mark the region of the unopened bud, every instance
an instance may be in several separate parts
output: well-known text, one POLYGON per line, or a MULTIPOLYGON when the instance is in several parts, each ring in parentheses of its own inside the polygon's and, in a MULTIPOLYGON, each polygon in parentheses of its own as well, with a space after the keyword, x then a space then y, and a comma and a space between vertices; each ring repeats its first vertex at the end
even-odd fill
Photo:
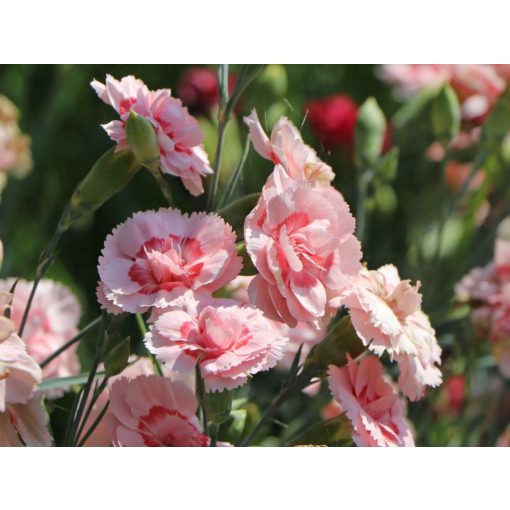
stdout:
POLYGON ((135 174, 140 167, 132 152, 128 150, 117 152, 112 148, 100 157, 86 176, 78 185, 72 196, 65 220, 64 217, 61 226, 63 231, 72 223, 84 214, 95 211, 109 199, 125 187, 135 174))
POLYGON ((141 164, 150 168, 154 168, 159 166, 160 151, 159 146, 154 128, 147 119, 132 110, 126 122, 126 126, 125 130, 128 143, 132 151, 136 158, 141 164))
POLYGON ((381 154, 386 130, 386 120, 384 115, 374 98, 368 98, 359 109, 356 123, 355 138, 355 150, 357 163, 359 167, 366 161, 373 164, 381 154))

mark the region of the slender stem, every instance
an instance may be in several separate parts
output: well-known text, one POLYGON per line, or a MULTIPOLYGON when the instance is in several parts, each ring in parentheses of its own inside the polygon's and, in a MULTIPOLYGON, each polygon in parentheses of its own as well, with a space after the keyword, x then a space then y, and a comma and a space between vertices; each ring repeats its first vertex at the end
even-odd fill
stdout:
POLYGON ((86 326, 76 335, 69 340, 58 349, 45 359, 39 366, 43 369, 51 362, 66 350, 83 337, 90 331, 96 327, 101 321, 101 317, 98 317, 86 326))
MULTIPOLYGON (((238 77, 233 91, 226 104, 221 104, 218 114, 218 138, 213 166, 213 173, 210 187, 208 192, 207 203, 207 211, 215 210, 216 204, 216 197, 219 179, 219 172, 221 160, 221 155, 223 144, 223 140, 226 126, 237 102, 239 98, 246 88, 257 75, 262 70, 263 66, 253 66, 254 68, 250 70, 250 65, 244 65, 238 77)), ((224 93, 224 89, 220 87, 220 95, 224 93)))
POLYGON ((372 178, 372 171, 368 169, 360 170, 360 173, 358 179, 358 191, 356 209, 356 235, 360 242, 363 242, 366 226, 366 198, 369 184, 372 178))
POLYGON ((217 437, 219 428, 219 424, 212 423, 209 428, 211 442, 210 446, 212 447, 216 447, 217 445, 217 437))
POLYGON ((174 202, 172 194, 171 189, 168 183, 165 179, 162 173, 158 167, 154 166, 145 166, 151 173, 157 182, 162 192, 170 207, 174 207, 174 202))
POLYGON ((202 413, 203 427, 204 433, 209 436, 208 424, 208 420, 207 413, 204 400, 205 392, 204 382, 202 377, 200 367, 200 358, 197 362, 195 369, 196 377, 196 393, 199 400, 200 405, 202 413))
POLYGON ((86 425, 90 415, 99 397, 105 389, 107 385, 107 378, 104 378, 98 386, 96 381, 92 398, 88 405, 87 409, 84 414, 81 420, 81 423, 76 434, 76 442, 78 442, 80 437, 81 436, 86 425))
POLYGON ((109 400, 108 400, 88 430, 80 441, 78 445, 80 447, 84 446, 86 442, 97 427, 103 418, 109 406, 109 400))
POLYGON ((224 194, 219 203, 218 208, 220 208, 229 203, 235 190, 236 190, 239 180, 243 172, 244 166, 248 156, 251 145, 249 134, 246 138, 245 146, 242 157, 232 175, 227 186, 227 189, 224 194))
POLYGON ((73 422, 71 429, 70 440, 72 440, 72 445, 74 445, 76 441, 76 431, 80 425, 84 410, 87 403, 89 394, 100 362, 103 357, 104 344, 106 333, 106 326, 107 316, 106 312, 103 312, 102 316, 100 337, 99 338, 95 359, 90 371, 86 384, 82 389, 80 401, 73 422))
POLYGON ((318 375, 305 369, 296 377, 292 376, 283 385, 277 396, 275 397, 266 411, 259 421, 246 438, 241 442, 239 446, 244 447, 249 445, 260 431, 274 415, 281 406, 291 397, 308 386, 313 378, 318 375))

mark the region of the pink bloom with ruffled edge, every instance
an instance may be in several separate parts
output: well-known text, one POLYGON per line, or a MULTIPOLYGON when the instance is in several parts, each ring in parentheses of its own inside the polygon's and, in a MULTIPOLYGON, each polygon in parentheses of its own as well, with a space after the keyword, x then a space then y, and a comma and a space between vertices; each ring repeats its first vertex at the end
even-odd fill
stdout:
POLYGON ((119 309, 133 313, 143 312, 152 307, 164 308, 186 289, 201 290, 212 292, 218 290, 238 274, 242 266, 241 258, 236 254, 235 235, 230 226, 215 214, 194 213, 189 216, 175 209, 161 209, 157 211, 138 212, 118 227, 107 237, 98 268, 101 281, 98 297, 107 299, 100 304, 116 313, 119 309))
POLYGON ((142 81, 132 76, 126 76, 119 81, 107 74, 105 85, 95 80, 90 83, 102 101, 113 107, 120 116, 121 120, 112 121, 102 126, 112 140, 118 143, 118 151, 128 147, 125 131, 125 123, 131 110, 146 118, 154 127, 160 148, 160 164, 162 172, 179 177, 190 193, 196 196, 202 194, 204 190, 201 177, 212 174, 207 155, 202 146, 203 135, 199 125, 195 118, 190 115, 179 99, 172 97, 169 89, 150 91, 142 81))
POLYGON ((155 321, 145 339, 146 347, 171 370, 178 372, 191 372, 198 362, 207 391, 221 391, 225 389, 233 389, 246 383, 249 376, 274 367, 283 355, 287 339, 278 334, 259 309, 243 305, 233 300, 206 298, 202 296, 199 300, 189 291, 185 299, 163 312, 155 321))
POLYGON ((385 351, 389 353, 391 359, 398 362, 400 370, 399 384, 402 391, 410 400, 415 400, 423 396, 425 386, 438 386, 441 382, 441 373, 436 365, 441 363, 440 355, 441 351, 428 318, 421 310, 421 296, 418 290, 420 286, 412 286, 408 280, 401 280, 397 270, 393 265, 385 265, 375 271, 362 270, 357 284, 344 302, 348 309, 354 327, 363 344, 380 357, 385 351))
POLYGON ((296 181, 289 177, 281 165, 277 165, 264 189, 257 205, 245 220, 244 236, 248 253, 260 274, 255 277, 248 290, 252 301, 271 319, 286 323, 292 327, 299 321, 317 323, 332 314, 341 303, 342 298, 361 268, 361 245, 354 235, 355 221, 342 195, 331 186, 313 186, 305 180, 296 181))
POLYGON ((328 379, 330 390, 335 400, 341 404, 353 426, 353 439, 357 446, 384 447, 391 447, 414 446, 414 439, 405 418, 404 408, 397 393, 389 382, 384 379, 382 366, 378 359, 372 356, 364 357, 358 365, 349 356, 347 365, 341 368, 331 365, 328 374, 328 379))
MULTIPOLYGON (((39 284, 30 310, 23 336, 28 353, 40 364, 66 342, 78 333, 78 325, 81 313, 80 306, 76 298, 67 287, 57 282, 44 278, 39 284)), ((43 375, 44 379, 71 376, 80 373, 80 365, 77 355, 77 343, 61 354, 44 368, 43 375)), ((11 318, 18 329, 34 282, 18 280, 12 301, 11 310, 11 318)), ((0 291, 7 291, 12 288, 15 278, 0 281, 0 291)), ((62 395, 62 390, 50 390, 46 395, 51 398, 56 398, 62 395)))
POLYGON ((335 177, 331 167, 319 159, 314 149, 303 142, 301 135, 292 122, 285 117, 280 118, 272 130, 271 139, 267 136, 260 123, 255 108, 250 115, 244 118, 245 122, 249 129, 250 137, 254 148, 262 157, 282 166, 290 177, 295 180, 307 180, 312 183, 319 184, 329 184, 335 177))
POLYGON ((106 419, 115 446, 148 447, 162 447, 166 446, 181 447, 205 447, 210 445, 210 438, 201 432, 199 422, 195 415, 198 406, 198 402, 193 392, 185 383, 154 375, 140 375, 133 379, 123 378, 117 379, 112 385, 110 391, 110 405, 106 419))
POLYGON ((51 442, 51 437, 47 429, 46 420, 39 397, 34 391, 37 384, 41 381, 42 373, 40 368, 33 358, 27 354, 24 342, 16 334, 12 334, 0 341, 0 446, 21 446, 25 444, 29 446, 49 446, 51 442))

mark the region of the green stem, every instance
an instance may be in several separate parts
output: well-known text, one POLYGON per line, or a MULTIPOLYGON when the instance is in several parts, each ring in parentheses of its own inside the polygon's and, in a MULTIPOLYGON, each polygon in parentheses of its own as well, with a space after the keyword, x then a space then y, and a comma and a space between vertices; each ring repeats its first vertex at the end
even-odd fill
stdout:
POLYGON ((212 423, 209 428, 211 442, 210 446, 212 447, 216 447, 217 445, 217 438, 219 427, 219 425, 217 424, 212 423))
POLYGON ((205 405, 205 391, 204 382, 202 377, 200 368, 199 359, 197 362, 195 369, 196 379, 196 392, 200 405, 201 410, 202 412, 203 428, 205 435, 209 435, 208 424, 208 420, 207 413, 205 405))
POLYGON ((101 317, 98 317, 86 326, 76 335, 69 340, 58 349, 45 359, 40 365, 43 370, 47 365, 61 354, 75 343, 79 341, 83 337, 90 331, 96 327, 101 321, 101 317))
POLYGON ((366 228, 366 202, 368 187, 371 181, 373 175, 371 170, 365 169, 360 171, 358 179, 358 191, 356 209, 356 235, 360 242, 363 242, 366 228))
POLYGON ((243 171, 251 145, 249 134, 246 139, 245 145, 242 157, 232 175, 227 186, 227 188, 217 208, 220 209, 231 201, 233 194, 237 187, 238 183, 243 171))
POLYGON ((97 427, 103 418, 109 406, 109 401, 107 401, 105 405, 100 412, 86 433, 80 441, 78 445, 79 447, 83 447, 86 442, 97 427))
POLYGON ((54 260, 56 249, 62 235, 69 227, 73 220, 71 203, 69 203, 62 214, 56 229, 49 243, 40 256, 40 261, 38 267, 37 267, 33 285, 23 314, 18 332, 18 336, 22 337, 32 303, 36 293, 39 283, 54 260))
MULTIPOLYGON (((233 91, 226 104, 220 104, 220 108, 218 114, 218 137, 213 167, 213 173, 210 187, 208 192, 207 203, 207 211, 215 210, 216 206, 216 197, 219 179, 219 174, 224 135, 226 126, 230 118, 236 104, 239 98, 246 88, 258 74, 262 70, 263 66, 257 65, 252 70, 250 65, 244 65, 238 77, 233 91)), ((224 88, 220 83, 220 98, 225 96, 224 88)))

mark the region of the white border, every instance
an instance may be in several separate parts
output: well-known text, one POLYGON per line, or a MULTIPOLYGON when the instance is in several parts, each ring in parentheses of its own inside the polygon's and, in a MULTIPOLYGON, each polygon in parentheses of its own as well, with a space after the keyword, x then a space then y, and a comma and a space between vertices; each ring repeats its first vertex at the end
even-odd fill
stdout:
POLYGON ((175 1, 153 0, 76 0, 70 3, 59 0, 17 0, 3 2, 1 10, 0 40, 1 58, 4 62, 83 63, 133 62, 144 63, 224 62, 343 63, 403 62, 428 63, 505 61, 508 57, 508 24, 510 5, 502 0, 294 0, 195 0, 175 1))

